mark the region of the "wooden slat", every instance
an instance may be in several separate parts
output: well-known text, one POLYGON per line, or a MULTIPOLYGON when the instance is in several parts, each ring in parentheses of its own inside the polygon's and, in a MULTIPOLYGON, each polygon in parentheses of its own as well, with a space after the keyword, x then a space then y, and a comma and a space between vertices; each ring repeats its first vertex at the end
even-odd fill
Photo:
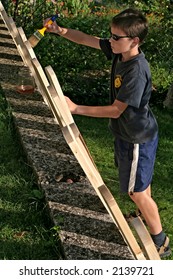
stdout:
POLYGON ((45 71, 49 80, 49 83, 52 87, 52 97, 57 103, 61 104, 60 108, 59 109, 63 115, 64 120, 65 120, 67 125, 69 125, 72 123, 74 123, 74 120, 72 115, 70 111, 69 110, 68 106, 63 93, 61 87, 57 78, 54 71, 53 70, 51 66, 47 66, 49 67, 45 67, 45 71), (58 95, 57 93, 58 91, 58 95))
POLYGON ((71 129, 72 129, 74 136, 77 130, 78 132, 78 136, 79 138, 77 139, 78 143, 84 151, 84 153, 87 153, 88 154, 96 169, 97 169, 97 166, 96 166, 94 161, 82 136, 74 123, 74 120, 70 111, 69 110, 69 109, 60 85, 56 75, 51 66, 46 66, 45 69, 47 75, 50 83, 53 89, 52 91, 54 92, 52 95, 52 96, 55 101, 59 98, 62 105, 61 104, 61 108, 63 108, 63 112, 62 110, 61 113, 66 120, 66 124, 67 124, 71 125, 71 129), (58 96, 57 94, 58 92, 58 96))
POLYGON ((122 235, 131 248, 131 250, 135 250, 136 259, 141 260, 145 259, 145 258, 140 248, 136 246, 136 240, 134 236, 131 231, 131 230, 126 221, 115 199, 108 188, 104 185, 100 187, 99 188, 100 193, 106 204, 113 219, 122 235))
MULTIPOLYGON (((5 24, 14 42, 21 57, 23 61, 25 66, 29 67, 29 69, 34 78, 35 73, 32 65, 31 60, 36 57, 36 56, 30 44, 27 40, 27 38, 22 27, 17 28, 17 27, 14 21, 10 16, 9 18, 1 2, 0 3, 0 13, 5 24)), ((39 84, 37 79, 35 79, 36 83, 37 86, 39 91, 42 92, 40 88, 40 84, 39 84)), ((43 95, 44 102, 45 101, 46 103, 46 100, 43 95)))
POLYGON ((61 119, 61 117, 57 109, 56 111, 55 108, 54 102, 51 97, 48 90, 47 89, 49 85, 49 83, 45 74, 42 67, 36 58, 33 58, 31 61, 33 69, 34 69, 35 74, 34 76, 37 81, 38 84, 39 82, 40 88, 40 93, 41 93, 52 112, 56 120, 60 126, 61 127, 63 127, 63 119, 61 119))
POLYGON ((141 218, 139 216, 137 217, 133 217, 129 219, 136 232, 142 246, 143 250, 144 253, 147 259, 158 260, 160 259, 160 257, 157 251, 156 246, 155 246, 151 237, 148 231, 141 218))
MULTIPOLYGON (((43 99, 48 106, 47 101, 44 95, 44 91, 42 90, 41 85, 36 76, 35 70, 32 63, 32 59, 36 59, 36 56, 34 51, 31 46, 30 42, 27 39, 25 42, 24 40, 22 47, 22 51, 25 57, 26 63, 30 70, 32 74, 35 79, 38 89, 42 95, 43 99)), ((49 84, 49 83, 45 75, 44 75, 42 79, 44 79, 44 83, 47 87, 49 84)), ((21 29, 20 27, 19 32, 21 35, 22 38, 22 27, 21 29)))
MULTIPOLYGON (((98 171, 95 167, 95 165, 91 159, 91 157, 82 142, 78 141, 81 139, 79 137, 80 133, 78 129, 68 108, 66 101, 62 97, 62 89, 59 96, 55 90, 55 88, 59 90, 60 86, 58 88, 56 83, 56 87, 55 85, 47 87, 45 85, 45 93, 48 99, 52 98, 52 101, 50 102, 52 111, 58 115, 58 122, 60 119, 60 125, 65 139, 72 151, 91 183, 106 209, 112 218, 116 225, 118 224, 121 229, 121 223, 123 223, 123 236, 126 242, 129 246, 132 253, 136 259, 145 259, 140 247, 131 231, 129 226, 124 218, 113 197, 110 198, 114 200, 117 209, 119 209, 119 220, 117 224, 116 214, 112 211, 111 211, 104 197, 100 191, 100 187, 102 186, 109 192, 102 179, 98 171)), ((43 70, 41 70, 41 67, 35 58, 32 62, 38 75, 39 80, 42 81, 43 70)), ((51 74, 52 77, 52 71, 51 74)))
POLYGON ((23 54, 21 50, 21 46, 22 42, 20 39, 19 33, 15 23, 13 19, 11 18, 13 17, 9 17, 6 12, 1 2, 0 3, 0 13, 5 25, 6 25, 7 28, 15 44, 22 59, 24 63, 25 64, 26 64, 24 55, 23 54))
MULTIPOLYGON (((62 104, 60 99, 57 94, 54 87, 48 86, 47 88, 45 85, 45 93, 47 96, 48 100, 52 99, 51 105, 55 115, 57 110, 60 120, 61 118, 61 122, 60 124, 63 134, 69 145, 73 145, 74 140, 78 139, 80 134, 78 129, 75 123, 74 122, 72 115, 71 115, 69 119, 69 111, 67 115, 66 111, 66 107, 68 110, 67 102, 66 104, 62 104), (72 127, 74 132, 75 130, 75 135, 73 134, 72 129, 72 127), (70 131, 72 133, 69 133, 69 129, 70 131)), ((89 165, 88 161, 91 162, 89 158, 88 154, 82 145, 83 159, 83 165, 84 165, 89 177, 95 184, 98 187, 103 184, 103 181, 100 175, 96 169, 94 164, 90 165, 89 165), (95 173, 94 177, 93 173, 95 173)), ((41 66, 38 61, 39 60, 33 59, 32 61, 38 76, 38 77, 41 83, 42 80, 43 82, 44 72, 41 66)), ((76 157, 81 156, 79 152, 76 149, 73 151, 76 157)), ((44 83, 42 85, 44 88, 44 83)))
MULTIPOLYGON (((110 212, 114 221, 118 226, 123 236, 126 231, 126 236, 124 236, 124 237, 128 243, 132 244, 134 240, 130 234, 128 233, 132 231, 130 229, 127 225, 127 223, 125 219, 114 198, 107 187, 103 184, 103 186, 99 187, 99 192, 100 190, 99 197, 101 193, 101 200, 105 199, 104 200, 105 203, 106 201, 107 206, 109 209, 109 214, 110 212), (130 239, 131 240, 127 240, 127 235, 130 239), (117 217, 118 214, 118 219, 117 217)), ((148 259, 160 259, 155 246, 151 238, 151 237, 143 223, 140 223, 140 224, 137 229, 144 233, 140 235, 141 241, 142 246, 146 255, 148 259), (145 242, 148 241, 147 247, 145 249, 145 242), (147 235, 147 240, 146 238, 147 235)), ((48 76, 49 81, 51 85, 53 84, 54 89, 56 89, 61 102, 62 102, 63 112, 60 113, 64 114, 66 110, 66 115, 70 123, 71 119, 70 112, 69 110, 63 94, 57 78, 51 66, 47 66, 45 70, 48 76)), ((76 136, 76 140, 81 150, 85 149, 84 153, 86 156, 86 152, 87 152, 93 164, 93 160, 86 145, 84 141, 80 136, 81 136, 78 131, 78 139, 76 136)), ((93 186, 98 194, 98 191, 96 190, 96 186, 93 185, 93 186)), ((72 128, 72 132, 75 136, 75 134, 72 128)), ((136 255, 141 253, 137 253, 136 251, 136 255)), ((79 162, 80 164, 80 160, 78 160, 79 162)))
MULTIPOLYGON (((44 95, 44 90, 42 90, 41 85, 38 79, 37 79, 35 71, 33 65, 31 61, 35 58, 36 60, 36 56, 34 51, 31 46, 31 45, 27 39, 22 27, 18 27, 17 30, 18 34, 16 35, 14 39, 18 49, 19 49, 19 52, 21 55, 25 64, 29 69, 32 75, 35 80, 35 82, 39 91, 42 95, 44 102, 49 106, 48 102, 47 104, 47 99, 44 95)), ((45 75, 44 75, 42 79, 44 79, 44 83, 47 87, 49 84, 49 83, 45 75)))
POLYGON ((12 37, 12 38, 16 35, 15 32, 17 30, 13 30, 13 27, 11 25, 10 18, 7 14, 1 1, 0 2, 0 14, 4 23, 7 28, 9 32, 12 37))
POLYGON ((16 34, 13 39, 13 40, 15 43, 19 53, 20 54, 22 59, 24 63, 24 65, 28 66, 27 59, 27 58, 24 52, 25 48, 24 42, 28 41, 27 40, 26 36, 22 27, 17 28, 16 26, 15 28, 15 23, 13 22, 10 23, 12 24, 14 29, 16 28, 16 32, 15 32, 16 34))

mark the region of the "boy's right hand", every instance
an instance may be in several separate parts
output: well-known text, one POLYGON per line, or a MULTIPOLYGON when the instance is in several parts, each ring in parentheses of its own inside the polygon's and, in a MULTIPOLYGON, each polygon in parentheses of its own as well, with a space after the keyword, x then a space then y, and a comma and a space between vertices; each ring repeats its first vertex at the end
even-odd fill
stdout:
POLYGON ((51 25, 50 23, 47 27, 46 25, 46 23, 51 19, 49 18, 45 19, 43 22, 43 26, 46 26, 47 28, 46 31, 52 33, 59 34, 59 36, 62 32, 63 31, 61 27, 57 25, 56 21, 54 21, 51 25))

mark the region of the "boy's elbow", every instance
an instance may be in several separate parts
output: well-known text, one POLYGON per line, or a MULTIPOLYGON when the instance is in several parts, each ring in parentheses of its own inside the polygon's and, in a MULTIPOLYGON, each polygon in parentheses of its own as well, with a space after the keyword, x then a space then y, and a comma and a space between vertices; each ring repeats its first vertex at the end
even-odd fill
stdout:
POLYGON ((111 109, 112 113, 112 118, 119 118, 121 115, 126 109, 128 105, 128 104, 121 102, 116 100, 112 105, 112 111, 111 109))
POLYGON ((121 111, 116 107, 117 108, 114 108, 113 112, 112 110, 112 114, 111 118, 115 118, 116 119, 120 117, 123 112, 121 111))

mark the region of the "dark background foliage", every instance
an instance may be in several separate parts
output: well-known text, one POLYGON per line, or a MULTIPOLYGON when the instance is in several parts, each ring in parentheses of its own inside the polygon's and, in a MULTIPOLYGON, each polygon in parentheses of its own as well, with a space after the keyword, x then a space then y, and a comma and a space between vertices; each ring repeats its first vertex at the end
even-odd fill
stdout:
MULTIPOLYGON (((109 31, 110 21, 113 15, 128 7, 132 7, 142 10, 147 16, 150 26, 148 36, 142 48, 150 64, 153 82, 153 92, 150 104, 162 106, 169 88, 173 80, 172 62, 173 58, 173 6, 172 1, 167 0, 119 1, 87 1, 89 0, 81 1, 75 0, 67 1, 35 0, 31 1, 25 0, 18 0, 14 1, 3 1, 8 3, 8 12, 15 18, 17 26, 23 26, 28 38, 38 28, 42 27, 43 19, 49 17, 57 12, 61 15, 56 21, 62 26, 78 29, 87 33, 103 37, 109 37, 109 31)), ((100 104, 104 104, 108 102, 109 81, 110 64, 99 51, 83 46, 75 44, 53 34, 47 33, 34 50, 43 67, 51 65, 56 73, 65 94, 72 98, 77 102, 94 105, 100 104)))

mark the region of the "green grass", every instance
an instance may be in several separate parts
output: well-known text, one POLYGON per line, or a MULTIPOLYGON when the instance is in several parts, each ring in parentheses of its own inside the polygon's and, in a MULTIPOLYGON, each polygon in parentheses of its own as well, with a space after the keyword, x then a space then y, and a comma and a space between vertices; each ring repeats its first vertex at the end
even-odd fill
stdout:
POLYGON ((14 260, 37 259, 59 259, 58 241, 56 235, 56 230, 53 228, 47 212, 45 206, 44 196, 38 188, 36 183, 36 179, 31 169, 27 164, 27 162, 17 138, 12 124, 11 119, 7 105, 2 95, 0 95, 0 260, 14 260))

